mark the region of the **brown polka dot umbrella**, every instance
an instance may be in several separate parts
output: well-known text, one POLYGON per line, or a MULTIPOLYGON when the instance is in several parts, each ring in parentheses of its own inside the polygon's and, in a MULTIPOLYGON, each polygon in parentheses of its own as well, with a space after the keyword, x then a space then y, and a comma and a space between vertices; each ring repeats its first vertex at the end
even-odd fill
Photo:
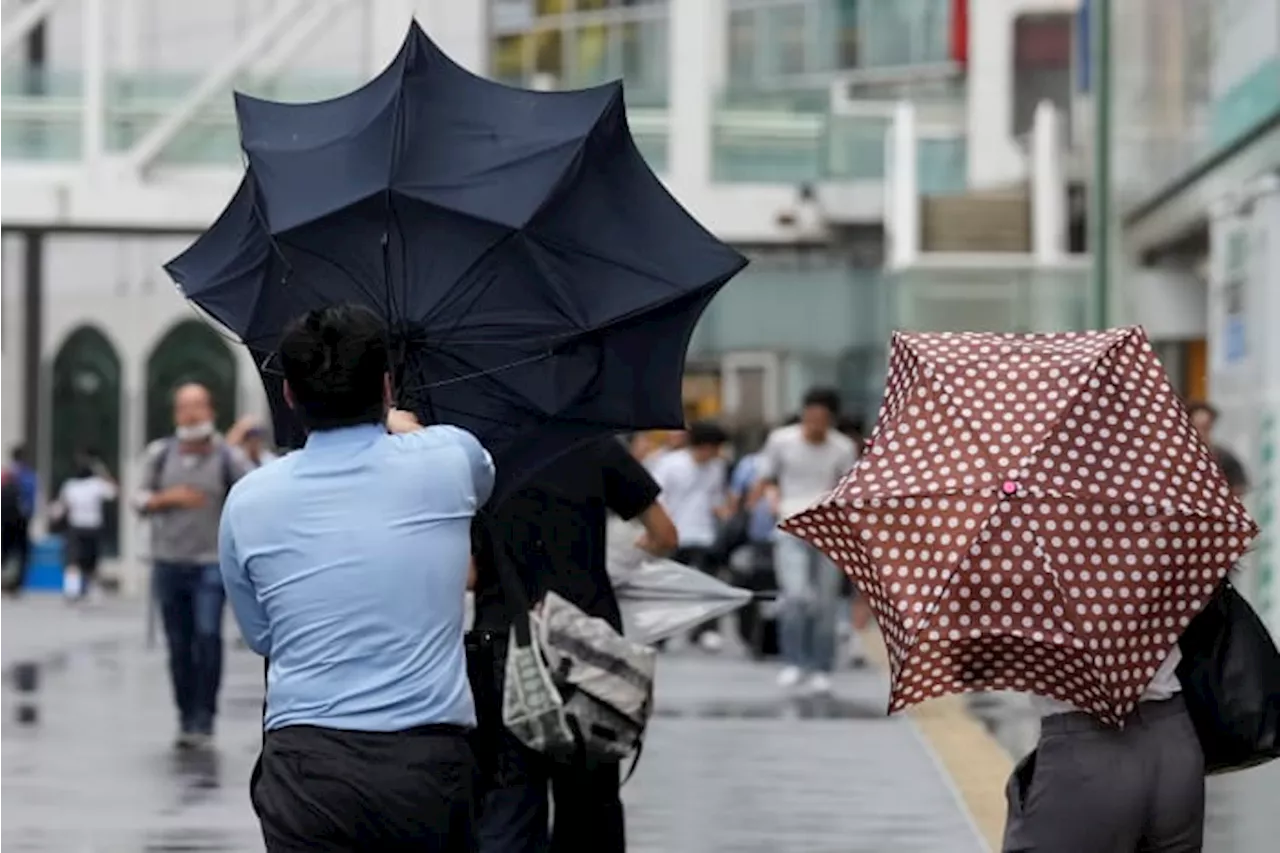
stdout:
POLYGON ((1193 618, 1258 531, 1195 431, 1142 329, 1126 328, 1099 332, 1035 335, 897 333, 892 340, 886 392, 876 427, 864 457, 830 496, 782 523, 782 529, 817 546, 843 568, 870 601, 888 646, 892 680, 890 712, 945 693, 1007 689, 1032 692, 1071 703, 1119 726, 1193 618))

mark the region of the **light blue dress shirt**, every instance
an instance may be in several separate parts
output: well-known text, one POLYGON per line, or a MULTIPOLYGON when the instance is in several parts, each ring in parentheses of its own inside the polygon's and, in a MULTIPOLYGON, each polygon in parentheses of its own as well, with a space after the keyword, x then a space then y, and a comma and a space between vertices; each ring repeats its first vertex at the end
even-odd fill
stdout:
POLYGON ((303 725, 358 731, 398 731, 435 722, 474 726, 475 712, 467 677, 463 642, 465 590, 470 556, 470 520, 492 491, 494 470, 490 456, 468 431, 441 425, 402 435, 390 435, 378 424, 311 433, 305 447, 248 474, 234 486, 225 504, 220 527, 220 565, 229 600, 248 646, 269 659, 266 729, 303 725))

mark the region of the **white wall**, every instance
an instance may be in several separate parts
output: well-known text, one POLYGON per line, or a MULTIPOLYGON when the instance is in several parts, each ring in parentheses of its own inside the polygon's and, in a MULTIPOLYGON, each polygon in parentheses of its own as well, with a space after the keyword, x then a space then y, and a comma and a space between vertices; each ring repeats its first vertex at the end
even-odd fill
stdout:
POLYGON ((998 188, 1026 180, 1027 174, 1026 157, 1023 146, 1012 136, 1014 20, 1022 14, 1075 12, 1079 7, 1079 0, 976 0, 969 5, 969 39, 968 162, 970 186, 974 189, 998 188))

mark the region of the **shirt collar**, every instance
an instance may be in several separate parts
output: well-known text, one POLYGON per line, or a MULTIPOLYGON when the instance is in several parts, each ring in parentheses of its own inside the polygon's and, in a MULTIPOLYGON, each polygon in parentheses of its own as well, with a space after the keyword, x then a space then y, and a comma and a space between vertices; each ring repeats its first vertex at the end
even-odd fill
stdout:
POLYGON ((367 445, 388 434, 383 424, 362 424, 354 426, 325 430, 312 431, 308 436, 305 447, 309 449, 340 448, 353 448, 367 445))

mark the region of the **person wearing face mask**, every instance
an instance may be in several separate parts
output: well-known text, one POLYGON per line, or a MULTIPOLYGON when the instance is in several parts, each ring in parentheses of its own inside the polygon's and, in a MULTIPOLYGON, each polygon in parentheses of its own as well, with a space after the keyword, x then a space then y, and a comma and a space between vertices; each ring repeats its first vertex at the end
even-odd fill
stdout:
POLYGON ((212 738, 222 671, 222 626, 225 596, 218 563, 218 529, 223 503, 232 485, 252 467, 241 451, 225 442, 216 429, 214 409, 210 390, 196 382, 178 387, 173 394, 175 433, 150 445, 146 450, 139 479, 142 486, 134 505, 151 521, 152 589, 166 635, 173 692, 179 715, 179 729, 176 744, 180 749, 206 746, 212 738))

